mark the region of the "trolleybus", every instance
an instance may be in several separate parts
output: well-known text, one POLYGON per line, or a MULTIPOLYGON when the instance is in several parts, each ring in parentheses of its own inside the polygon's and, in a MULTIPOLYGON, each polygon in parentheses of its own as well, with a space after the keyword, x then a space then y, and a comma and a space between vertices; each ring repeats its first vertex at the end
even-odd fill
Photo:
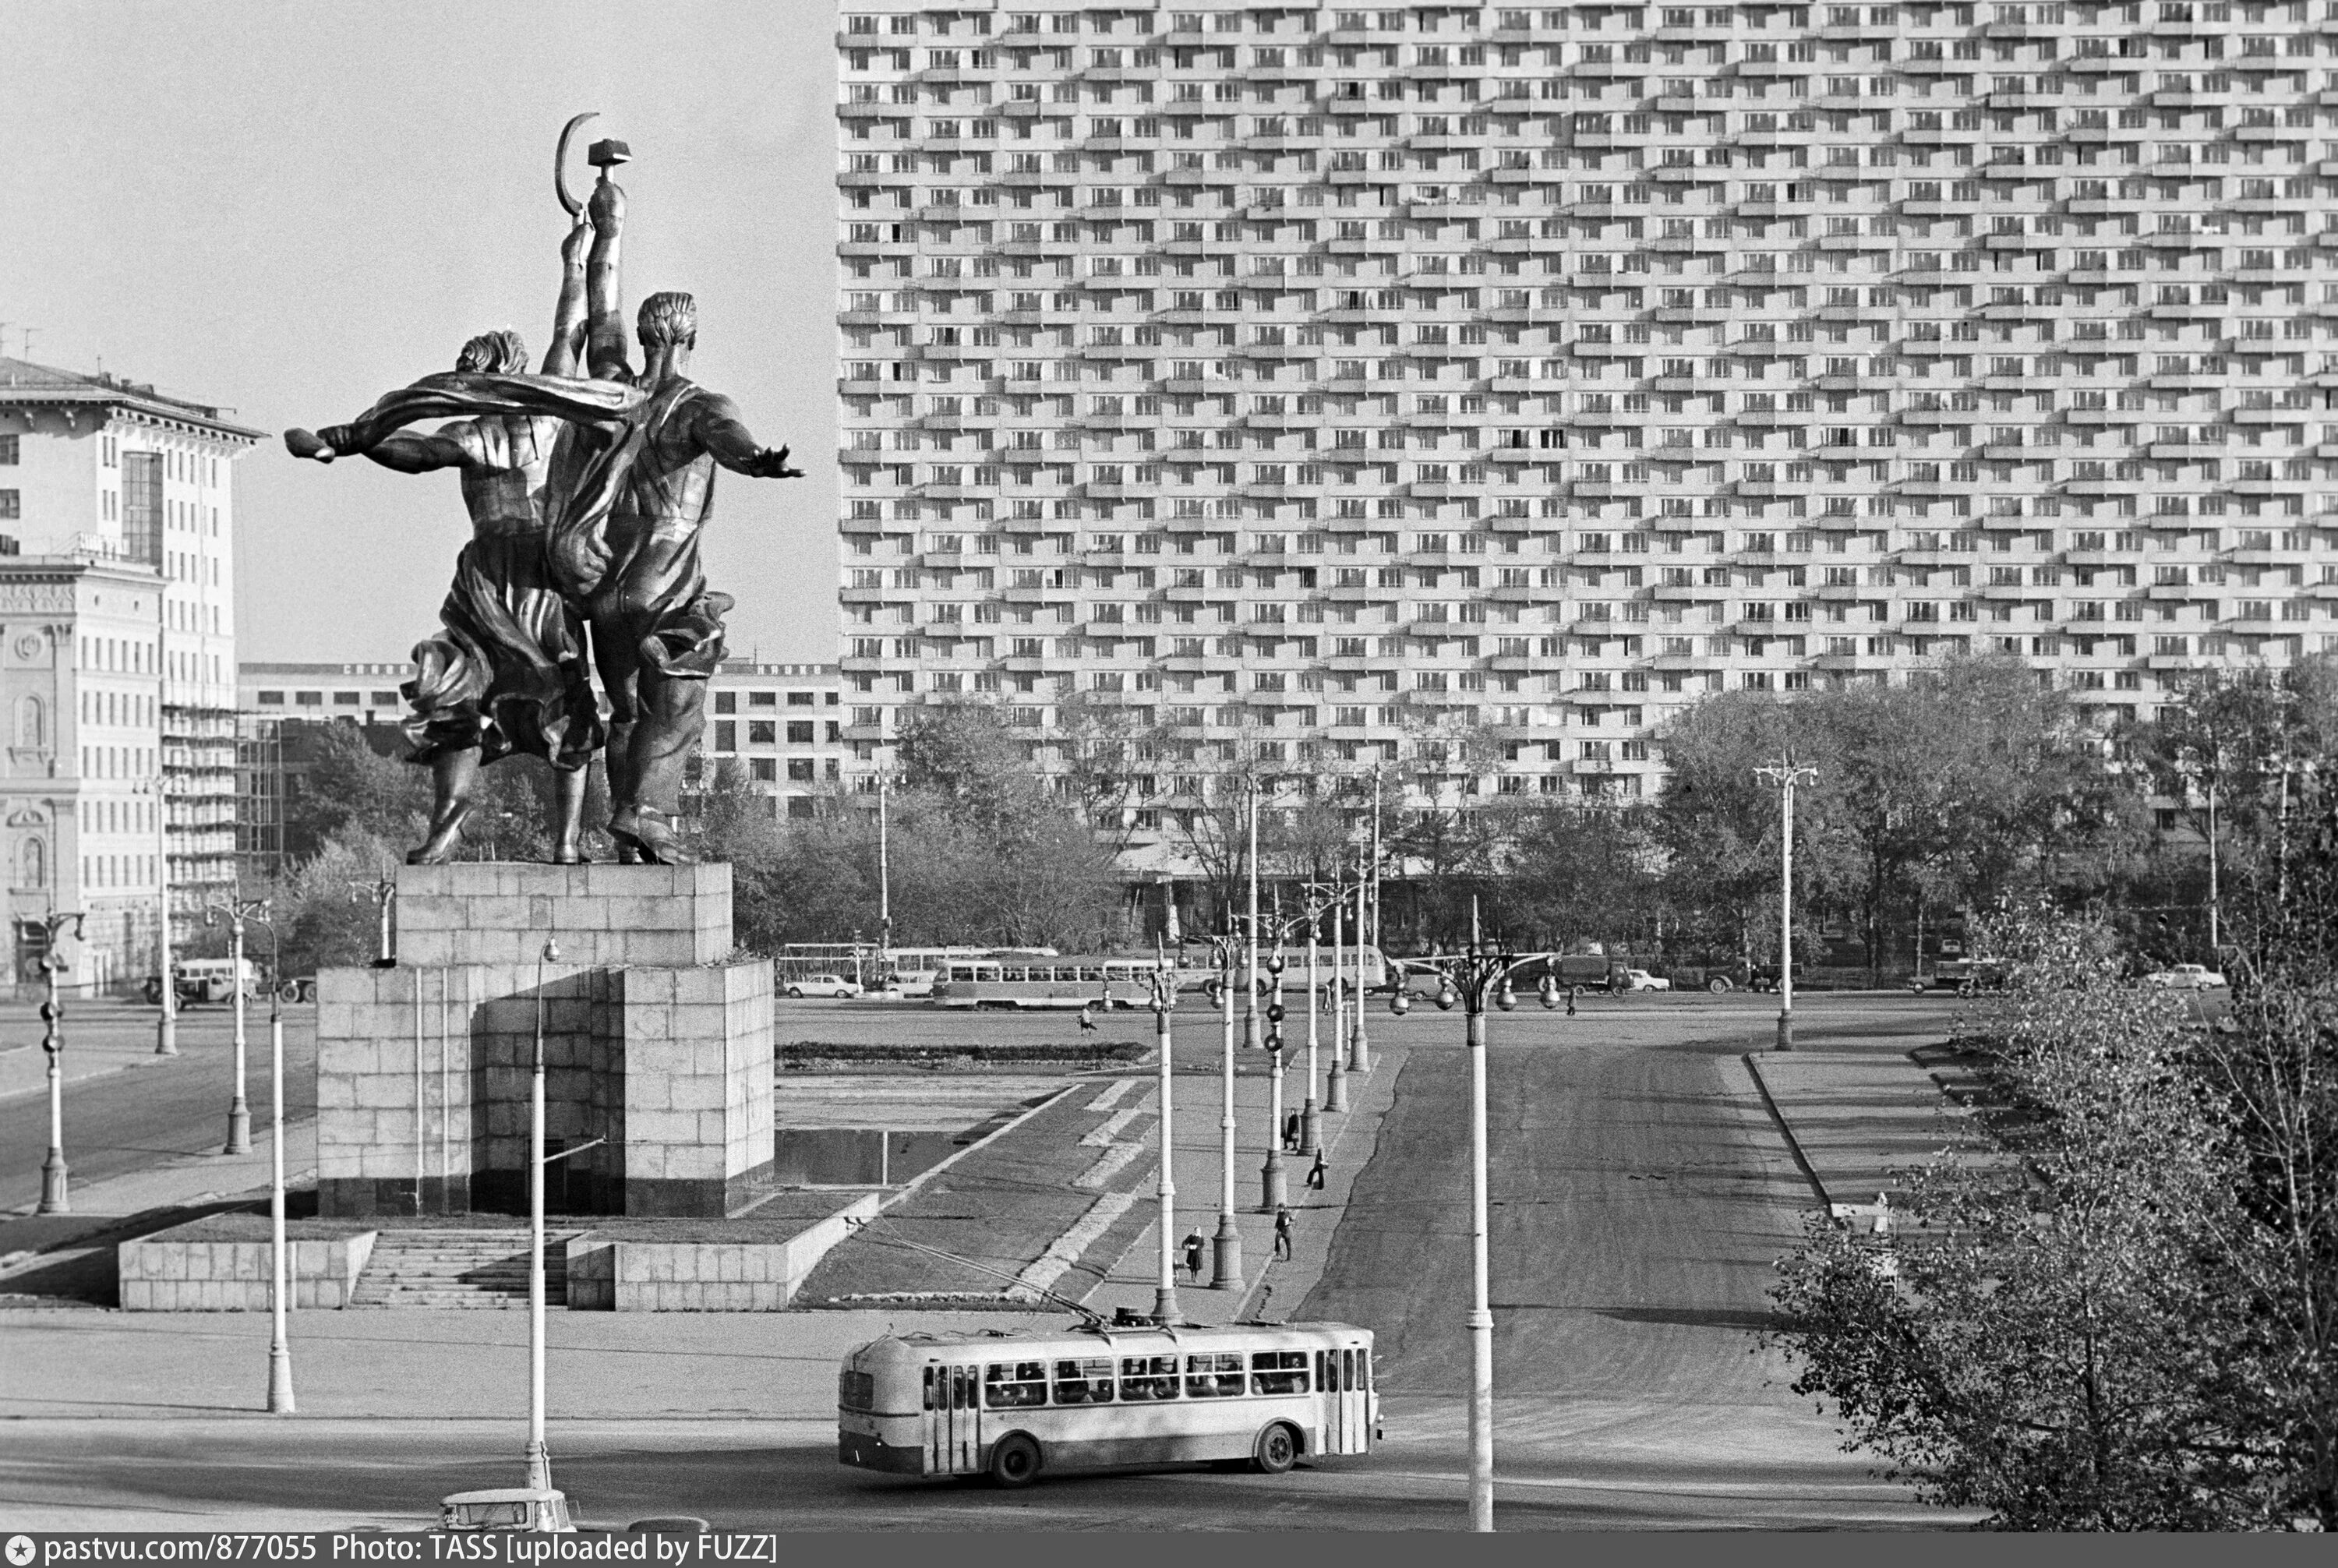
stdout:
MULTIPOLYGON (((1043 1009, 1077 1009, 1090 1006, 1131 1008, 1149 1005, 1148 978, 1155 970, 1155 959, 1141 956, 1061 956, 1051 957, 1003 955, 976 959, 951 957, 942 965, 932 989, 932 1001, 945 1007, 1043 1009)), ((1180 992, 1199 991, 1217 1004, 1220 983, 1218 967, 1190 951, 1171 960, 1180 992)), ((1318 948, 1318 980, 1328 989, 1336 973, 1343 988, 1352 994, 1358 948, 1318 948)), ((1377 991, 1386 987, 1390 968, 1376 947, 1361 950, 1366 990, 1377 991)), ((1296 958, 1286 949, 1283 985, 1303 998, 1306 973, 1303 952, 1296 958)), ((1272 978, 1260 975, 1261 991, 1272 989, 1272 978)))
POLYGON ((846 1465, 918 1476, 987 1475, 1002 1485, 1020 1487, 1045 1472, 1238 1461, 1272 1475, 1287 1471, 1299 1457, 1366 1453, 1380 1435, 1370 1331, 1337 1322, 1172 1328, 1098 1324, 1050 1335, 1005 1335, 997 1331, 891 1334, 849 1352, 840 1374, 839 1458, 846 1465))

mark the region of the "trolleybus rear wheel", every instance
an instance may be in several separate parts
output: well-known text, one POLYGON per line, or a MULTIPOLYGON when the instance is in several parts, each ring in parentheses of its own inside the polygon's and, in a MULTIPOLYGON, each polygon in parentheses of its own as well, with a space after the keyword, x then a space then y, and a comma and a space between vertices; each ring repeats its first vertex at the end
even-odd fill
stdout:
POLYGON ((1252 1464, 1257 1471, 1269 1475, 1281 1475, 1292 1469, 1299 1451, 1299 1439, 1292 1428, 1285 1423, 1276 1422, 1265 1428, 1256 1443, 1252 1464))
POLYGON ((1041 1468, 1041 1451, 1036 1442, 1027 1435, 1017 1433, 1000 1439, 994 1446, 989 1467, 990 1477, 1002 1488, 1017 1488, 1030 1485, 1041 1468))

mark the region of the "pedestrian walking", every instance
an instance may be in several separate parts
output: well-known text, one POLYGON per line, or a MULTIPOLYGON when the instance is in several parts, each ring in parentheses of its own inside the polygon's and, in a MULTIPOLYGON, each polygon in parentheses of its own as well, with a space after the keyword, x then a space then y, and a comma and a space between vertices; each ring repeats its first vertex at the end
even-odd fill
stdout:
POLYGON ((1325 1188, 1328 1167, 1324 1151, 1319 1147, 1315 1153, 1313 1163, 1307 1175, 1305 1185, 1310 1189, 1321 1191, 1325 1188))
POLYGON ((1192 1280, 1197 1283, 1203 1266, 1205 1243, 1197 1230, 1186 1236, 1183 1244, 1185 1267, 1192 1280))
POLYGON ((1283 1150, 1287 1152, 1296 1152, 1299 1147, 1302 1122, 1300 1114, 1294 1112, 1286 1115, 1282 1134, 1283 1150))
POLYGON ((1094 1018, 1092 1011, 1093 1004, 1082 1005, 1077 1016, 1079 1029, 1084 1034, 1092 1034, 1097 1032, 1097 1025, 1094 1018))
POLYGON ((1571 986, 1567 990, 1566 1016, 1572 1017, 1577 1015, 1577 1006, 1576 1003, 1577 988, 1571 986))
POLYGON ((1290 1260, 1292 1256, 1292 1243, 1295 1223, 1292 1211, 1287 1206, 1278 1206, 1274 1227, 1273 1258, 1280 1260, 1290 1260))

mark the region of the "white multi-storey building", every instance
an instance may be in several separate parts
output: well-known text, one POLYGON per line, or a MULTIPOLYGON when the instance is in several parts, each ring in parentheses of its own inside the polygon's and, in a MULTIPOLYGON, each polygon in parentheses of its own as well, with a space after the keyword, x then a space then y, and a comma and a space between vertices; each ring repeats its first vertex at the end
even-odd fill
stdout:
POLYGON ((2338 647, 2338 414, 2326 407, 2338 304, 2338 4, 1550 5, 846 0, 839 42, 844 677, 853 739, 874 758, 909 703, 993 692, 1046 743, 1065 701, 1130 710, 1165 756, 1137 823, 1179 808, 1194 759, 1256 760, 1303 777, 1381 760, 1429 791, 1629 796, 1650 787, 1662 721, 1704 693, 1889 679, 1951 652, 2006 652, 2104 710, 2146 709, 2169 673, 2210 660, 2283 661, 2338 647), (1494 740, 1490 769, 1447 765, 1454 724, 1494 740))
POLYGON ((84 956, 66 980, 81 989, 138 983, 153 969, 160 849, 158 802, 166 801, 172 902, 182 925, 234 880, 234 593, 232 464, 260 435, 225 419, 221 409, 161 395, 151 387, 0 358, 0 716, 9 741, 0 780, 0 860, 5 860, 15 985, 34 985, 48 914, 84 914, 84 956))

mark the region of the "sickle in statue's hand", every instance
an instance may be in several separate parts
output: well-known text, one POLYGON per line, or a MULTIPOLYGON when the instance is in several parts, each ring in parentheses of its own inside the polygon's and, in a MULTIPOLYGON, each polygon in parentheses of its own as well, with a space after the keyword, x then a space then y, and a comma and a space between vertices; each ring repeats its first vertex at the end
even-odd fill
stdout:
POLYGON ((573 196, 565 183, 565 170, 566 155, 575 132, 588 121, 598 116, 596 112, 590 112, 574 116, 565 126, 559 136, 555 152, 555 194, 562 206, 572 218, 581 215, 584 205, 573 196))

